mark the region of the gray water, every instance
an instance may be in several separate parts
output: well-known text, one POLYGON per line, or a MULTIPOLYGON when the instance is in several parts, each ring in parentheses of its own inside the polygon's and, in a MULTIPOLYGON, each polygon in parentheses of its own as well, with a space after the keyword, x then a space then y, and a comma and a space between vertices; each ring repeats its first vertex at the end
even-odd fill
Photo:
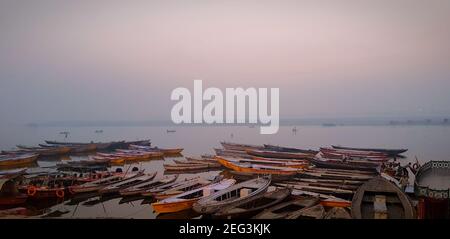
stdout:
MULTIPOLYGON (((416 157, 422 163, 432 160, 450 160, 450 127, 444 126, 343 126, 333 127, 311 126, 297 127, 297 134, 292 133, 292 127, 281 127, 278 133, 274 135, 260 135, 258 127, 252 128, 246 126, 224 127, 116 127, 80 127, 70 128, 48 127, 4 127, 0 128, 0 149, 9 149, 14 148, 16 144, 35 145, 42 143, 46 140, 75 141, 79 142, 151 139, 153 145, 160 147, 184 147, 183 156, 195 156, 214 153, 213 148, 220 147, 220 141, 228 141, 255 144, 261 144, 265 143, 303 148, 317 149, 324 146, 337 145, 360 147, 393 148, 408 148, 407 158, 399 160, 402 165, 410 162, 414 162, 416 157), (63 131, 69 131, 70 135, 66 138, 59 133, 63 131), (175 129, 176 133, 167 133, 166 129, 175 129), (103 133, 95 133, 96 130, 103 130, 103 133)), ((111 217, 140 218, 155 218, 156 216, 149 204, 141 205, 141 200, 123 204, 119 204, 120 198, 88 205, 67 205, 67 201, 46 209, 45 213, 57 211, 70 211, 60 217, 74 218, 111 217)), ((163 176, 163 163, 171 162, 171 157, 163 160, 154 160, 136 163, 130 166, 137 166, 151 172, 158 171, 158 178, 163 176)), ((82 160, 86 156, 71 156, 53 160, 41 159, 35 167, 51 166, 64 160, 82 160)), ((199 174, 205 177, 210 177, 220 173, 216 171, 199 174)), ((193 175, 180 175, 180 178, 193 177, 193 175)), ((182 214, 178 216, 183 218, 191 216, 182 214)), ((131 165, 124 165, 125 169, 131 165)))

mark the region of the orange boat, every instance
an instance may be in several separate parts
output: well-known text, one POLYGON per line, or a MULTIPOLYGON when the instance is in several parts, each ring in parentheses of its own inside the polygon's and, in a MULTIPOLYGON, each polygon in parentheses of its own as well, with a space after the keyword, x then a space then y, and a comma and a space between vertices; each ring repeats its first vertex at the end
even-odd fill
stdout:
POLYGON ((39 154, 29 153, 25 153, 27 154, 11 155, 4 155, 0 156, 0 167, 3 166, 10 166, 25 165, 30 164, 36 162, 37 158, 38 158, 39 154))
POLYGON ((300 169, 285 167, 279 167, 261 164, 243 163, 240 162, 239 159, 216 156, 217 161, 225 167, 234 170, 234 171, 251 173, 258 174, 263 174, 286 175, 294 175, 300 172, 300 169))
POLYGON ((237 182, 233 179, 224 179, 222 181, 199 188, 171 197, 162 200, 152 204, 153 209, 158 213, 171 213, 183 211, 192 208, 193 204, 202 198, 210 195, 215 192, 225 189, 235 184, 237 182))

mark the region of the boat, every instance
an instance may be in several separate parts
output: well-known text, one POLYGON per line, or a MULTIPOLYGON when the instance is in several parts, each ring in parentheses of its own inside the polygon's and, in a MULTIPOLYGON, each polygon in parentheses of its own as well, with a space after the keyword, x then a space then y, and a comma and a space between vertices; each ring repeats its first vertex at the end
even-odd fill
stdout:
POLYGON ((240 163, 239 159, 226 157, 221 157, 217 156, 218 162, 225 167, 235 171, 242 172, 258 174, 267 174, 284 175, 288 175, 293 176, 300 172, 300 169, 285 167, 279 167, 267 165, 258 164, 244 163, 240 163))
POLYGON ((239 183, 226 189, 219 191, 201 199, 196 202, 193 206, 193 210, 199 213, 204 214, 212 214, 216 212, 223 207, 239 203, 244 203, 252 200, 252 198, 257 196, 266 192, 271 182, 270 177, 261 177, 263 178, 258 178, 239 183))
POLYGON ((25 165, 35 163, 39 155, 40 154, 30 153, 26 153, 22 154, 17 154, 5 155, 0 157, 0 167, 7 166, 14 166, 25 165))
POLYGON ((136 145, 130 145, 131 150, 132 149, 146 151, 161 152, 165 155, 174 155, 181 154, 181 152, 185 149, 181 148, 163 148, 146 146, 136 145))
POLYGON ((450 218, 450 212, 448 208, 450 196, 450 161, 437 161, 433 160, 427 162, 418 168, 416 175, 415 173, 414 188, 415 195, 419 200, 418 207, 418 218, 423 219, 446 219, 450 218))
POLYGON ((334 207, 328 211, 324 216, 323 218, 326 219, 352 219, 351 215, 350 214, 345 208, 341 207, 334 207))
POLYGON ((119 165, 124 164, 125 162, 125 158, 117 157, 109 157, 97 156, 93 156, 92 159, 95 160, 105 160, 109 161, 110 164, 119 165))
POLYGON ((27 216, 29 209, 28 209, 24 207, 15 207, 17 208, 13 208, 2 210, 0 210, 0 217, 4 217, 13 218, 11 217, 18 218, 24 218, 27 216))
POLYGON ((198 175, 197 177, 189 178, 184 179, 186 180, 172 182, 170 183, 161 185, 150 189, 145 191, 146 192, 141 193, 142 196, 148 198, 150 197, 151 198, 155 197, 155 195, 159 194, 159 193, 167 191, 184 184, 187 183, 191 182, 190 181, 199 179, 198 175))
POLYGON ((132 196, 141 195, 147 191, 155 188, 170 184, 178 179, 178 175, 170 175, 164 177, 160 179, 149 181, 145 181, 130 187, 123 189, 120 190, 119 193, 122 196, 128 196, 126 197, 132 196))
POLYGON ((199 158, 189 157, 185 157, 186 160, 190 162, 199 163, 218 163, 216 159, 215 160, 214 156, 211 158, 199 158))
POLYGON ((290 213, 284 218, 287 219, 323 219, 323 218, 325 215, 325 208, 320 204, 318 204, 311 207, 307 207, 303 209, 299 210, 295 212, 290 213))
POLYGON ((344 208, 347 207, 351 207, 351 201, 341 198, 327 194, 322 194, 309 191, 301 190, 296 189, 294 188, 291 193, 291 198, 296 198, 304 196, 316 197, 320 199, 320 204, 325 207, 340 207, 344 208))
POLYGON ((84 184, 72 186, 69 186, 68 189, 71 194, 85 193, 90 192, 96 192, 105 187, 112 184, 125 180, 143 175, 143 171, 138 171, 140 172, 135 172, 122 174, 118 174, 110 177, 104 178, 90 182, 84 184))
POLYGON ((157 172, 152 173, 148 174, 143 174, 139 176, 120 181, 109 185, 104 187, 99 190, 99 193, 103 195, 108 194, 112 194, 119 193, 120 191, 136 185, 142 184, 150 181, 156 176, 157 172))
MULTIPOLYGON (((231 171, 227 171, 227 173, 231 174, 232 177, 238 181, 245 181, 259 177, 262 177, 268 174, 253 173, 247 172, 241 172, 230 170, 231 171)), ((294 175, 273 174, 272 173, 271 178, 272 182, 281 182, 286 181, 291 179, 296 175, 294 175)))
POLYGON ((203 187, 212 183, 212 181, 200 178, 193 180, 189 180, 187 181, 174 186, 164 191, 156 193, 154 190, 143 195, 149 195, 149 193, 157 200, 162 200, 166 198, 181 194, 182 193, 189 191, 194 190, 198 188, 203 187))
POLYGON ((23 180, 17 187, 19 192, 28 194, 28 199, 33 200, 40 200, 59 199, 63 199, 66 193, 66 189, 62 182, 56 180, 52 180, 47 177, 33 177, 35 178, 27 179, 23 180))
POLYGON ((338 149, 349 150, 365 151, 374 152, 378 152, 386 154, 391 156, 395 156, 399 155, 408 151, 408 149, 392 149, 374 148, 362 148, 346 147, 342 146, 332 145, 332 148, 338 149))
POLYGON ((347 153, 332 152, 328 152, 322 151, 321 153, 316 156, 319 156, 323 158, 333 159, 344 160, 360 160, 372 162, 380 162, 380 163, 388 161, 390 159, 386 156, 365 156, 355 155, 351 155, 347 153))
POLYGON ((51 145, 86 145, 93 144, 93 142, 88 143, 76 142, 63 142, 59 141, 45 140, 45 143, 51 145))
POLYGON ((246 151, 230 150, 215 148, 214 149, 214 150, 217 156, 235 157, 248 158, 252 158, 252 156, 248 154, 247 153, 246 151))
POLYGON ((182 165, 178 164, 163 164, 164 167, 166 171, 190 171, 201 170, 212 169, 216 169, 222 167, 219 165, 220 166, 215 165, 211 166, 206 164, 186 164, 182 165))
POLYGON ((272 145, 266 144, 264 144, 264 148, 265 150, 283 152, 300 153, 310 154, 315 155, 320 152, 317 150, 313 150, 307 149, 309 150, 302 149, 285 147, 272 145))
POLYGON ((210 167, 221 167, 221 166, 217 161, 215 162, 206 162, 190 161, 178 160, 174 159, 173 162, 177 165, 183 166, 184 165, 189 165, 187 166, 194 165, 206 165, 210 167))
POLYGON ((381 161, 385 160, 390 157, 387 154, 378 152, 361 151, 351 150, 344 150, 331 148, 327 148, 321 147, 319 151, 327 157, 333 157, 333 154, 335 157, 348 158, 361 158, 373 160, 381 160, 381 161))
MULTIPOLYGON (((237 163, 244 163, 268 165, 279 167, 295 168, 300 169, 301 169, 309 167, 309 163, 310 162, 301 160, 291 161, 282 161, 267 159, 256 159, 235 158, 231 159, 228 160, 230 160, 237 163)), ((216 159, 216 163, 220 163, 217 161, 216 159)))
POLYGON ((259 145, 243 144, 234 143, 228 142, 221 142, 222 147, 226 150, 244 151, 244 152, 248 149, 258 149, 256 150, 264 149, 264 147, 259 145))
POLYGON ((266 209, 253 217, 253 219, 283 219, 291 214, 306 208, 311 207, 318 204, 320 201, 318 197, 302 196, 297 198, 274 206, 270 208, 266 209))
POLYGON ((283 152, 274 151, 262 150, 246 150, 246 153, 250 155, 255 156, 270 158, 274 158, 293 159, 310 159, 314 157, 314 155, 310 154, 301 153, 283 152))
POLYGON ((316 158, 311 159, 311 163, 320 168, 344 169, 355 170, 373 171, 377 172, 380 171, 381 163, 372 162, 368 161, 346 160, 340 160, 321 158, 316 157, 316 158))
POLYGON ((91 152, 96 150, 97 148, 95 144, 86 144, 88 145, 83 144, 81 145, 69 145, 67 146, 71 148, 71 153, 86 153, 91 152))
POLYGON ((158 213, 171 213, 178 212, 186 210, 191 209, 194 203, 204 197, 211 195, 212 193, 226 189, 235 184, 236 181, 233 179, 224 179, 219 182, 212 184, 199 188, 190 191, 171 197, 167 198, 152 204, 154 211, 158 213))
POLYGON ((266 208, 268 208, 280 203, 285 199, 291 194, 291 189, 287 188, 283 188, 268 192, 267 192, 258 196, 253 197, 251 200, 237 203, 226 207, 222 208, 211 216, 215 218, 224 218, 228 219, 245 218, 249 218, 255 215, 266 208))
POLYGON ((48 147, 34 147, 18 145, 17 146, 22 152, 35 153, 40 155, 38 156, 54 156, 63 155, 69 153, 71 150, 71 148, 66 146, 48 147))
POLYGON ((116 155, 118 156, 122 156, 127 158, 127 160, 142 160, 152 158, 159 158, 164 156, 164 152, 154 151, 132 150, 120 149, 115 150, 117 151, 116 155))
POLYGON ((17 172, 0 175, 0 207, 8 207, 20 205, 26 202, 28 195, 23 193, 20 193, 17 187, 17 180, 19 180, 22 175, 23 175, 24 171, 19 171, 17 172))
POLYGON ((401 191, 401 189, 382 177, 378 176, 368 181, 359 188, 354 195, 352 201, 352 211, 351 209, 352 218, 357 219, 411 219, 415 218, 415 211, 407 195, 401 191))

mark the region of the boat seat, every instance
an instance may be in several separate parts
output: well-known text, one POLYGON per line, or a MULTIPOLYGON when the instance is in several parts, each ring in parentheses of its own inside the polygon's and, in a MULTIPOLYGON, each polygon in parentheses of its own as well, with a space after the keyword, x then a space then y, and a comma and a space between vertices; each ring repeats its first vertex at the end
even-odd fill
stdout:
POLYGON ((386 203, 386 196, 384 195, 375 195, 374 206, 374 219, 387 219, 388 217, 388 215, 386 203))

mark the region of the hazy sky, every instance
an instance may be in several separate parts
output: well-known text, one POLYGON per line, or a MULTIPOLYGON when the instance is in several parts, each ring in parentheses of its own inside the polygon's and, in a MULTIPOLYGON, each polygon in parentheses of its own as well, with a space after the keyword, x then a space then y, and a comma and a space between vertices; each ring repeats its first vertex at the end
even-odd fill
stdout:
POLYGON ((177 87, 193 88, 193 79, 202 79, 206 87, 280 87, 280 117, 334 117, 450 115, 450 1, 389 0, 385 1, 207 1, 60 1, 38 1, 0 0, 0 123, 64 120, 136 120, 169 119, 171 107, 170 92, 177 87))

